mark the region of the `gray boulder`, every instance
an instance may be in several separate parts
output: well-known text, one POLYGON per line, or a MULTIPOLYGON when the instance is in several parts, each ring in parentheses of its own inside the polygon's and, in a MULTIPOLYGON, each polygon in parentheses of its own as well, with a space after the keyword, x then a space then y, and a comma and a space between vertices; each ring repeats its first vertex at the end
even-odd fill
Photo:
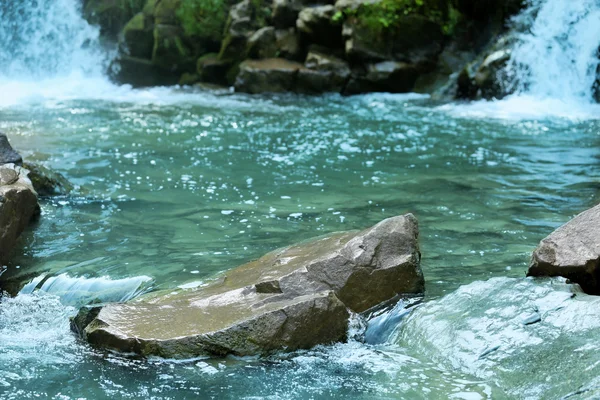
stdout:
POLYGON ((304 65, 309 69, 303 69, 298 72, 297 91, 308 93, 341 92, 345 86, 350 76, 351 72, 349 65, 343 60, 316 50, 312 50, 308 54, 304 65))
POLYGON ((581 213, 564 225, 557 229, 544 239, 540 243, 533 253, 532 259, 527 274, 529 276, 563 276, 580 285, 586 293, 600 294, 600 233, 596 231, 600 225, 600 204, 590 209, 581 213))
POLYGON ((307 42, 336 49, 343 46, 342 35, 342 26, 340 22, 334 21, 333 17, 337 11, 333 5, 321 5, 304 8, 299 14, 296 22, 296 26, 300 34, 306 38, 307 42))
POLYGON ((145 356, 180 357, 235 354, 240 355, 268 354, 275 351, 289 351, 345 340, 350 312, 362 312, 404 293, 423 293, 424 281, 419 265, 418 230, 416 218, 408 214, 387 219, 362 232, 344 232, 330 235, 274 251, 257 260, 233 269, 205 287, 176 293, 156 294, 125 304, 111 304, 98 309, 84 309, 73 321, 73 329, 95 346, 125 352, 134 352, 145 356))
POLYGON ((10 144, 6 135, 0 132, 0 165, 4 164, 11 163, 18 165, 22 165, 23 160, 21 156, 14 150, 10 144))
POLYGON ((367 74, 352 78, 345 89, 344 94, 348 95, 373 92, 380 92, 403 93, 412 91, 420 74, 418 69, 414 65, 402 62, 386 61, 367 65, 367 74))
POLYGON ((27 178, 28 170, 14 164, 5 164, 0 166, 0 262, 6 262, 20 235, 28 224, 39 214, 39 208, 37 200, 37 195, 32 186, 31 181, 27 178))
POLYGON ((273 0, 272 13, 272 22, 274 27, 281 29, 292 27, 295 27, 299 12, 306 6, 303 0, 273 0))
POLYGON ((253 33, 248 40, 247 46, 247 55, 249 58, 258 59, 271 58, 276 57, 278 52, 275 28, 271 26, 260 29, 253 33))
POLYGON ((298 71, 305 68, 302 64, 284 59, 274 58, 261 60, 246 60, 240 64, 240 70, 235 81, 235 90, 240 92, 253 93, 251 94, 270 92, 270 93, 294 91, 296 86, 298 71))
POLYGON ((302 58, 302 51, 299 36, 295 28, 290 28, 288 29, 277 29, 275 32, 277 51, 279 57, 291 60, 298 60, 302 58))

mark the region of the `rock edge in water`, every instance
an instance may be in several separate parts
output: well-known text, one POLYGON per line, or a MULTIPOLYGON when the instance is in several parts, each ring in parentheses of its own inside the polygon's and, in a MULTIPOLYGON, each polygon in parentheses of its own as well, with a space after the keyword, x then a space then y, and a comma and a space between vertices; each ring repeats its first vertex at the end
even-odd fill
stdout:
POLYGON ((31 182, 27 176, 29 171, 12 163, 0 165, 0 262, 6 262, 20 235, 26 227, 40 212, 36 193, 31 182))
POLYGON ((586 293, 593 294, 600 294, 600 204, 581 213, 571 220, 557 229, 544 239, 540 243, 533 253, 532 260, 527 273, 528 276, 561 276, 579 284, 586 293))
POLYGON ((219 279, 203 287, 189 291, 151 295, 133 302, 121 304, 110 304, 100 308, 85 308, 72 320, 72 329, 96 347, 149 356, 180 358, 208 355, 263 355, 278 351, 290 351, 346 340, 349 316, 353 312, 362 312, 401 294, 421 294, 424 289, 424 280, 420 265, 417 219, 411 214, 387 219, 366 230, 332 234, 271 252, 259 259, 227 272, 219 279))

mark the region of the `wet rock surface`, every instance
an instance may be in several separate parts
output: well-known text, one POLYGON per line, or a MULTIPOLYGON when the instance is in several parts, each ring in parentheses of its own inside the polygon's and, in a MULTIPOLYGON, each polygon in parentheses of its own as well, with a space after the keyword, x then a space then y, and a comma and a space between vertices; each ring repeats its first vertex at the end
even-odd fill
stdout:
POLYGON ((563 278, 532 279, 496 278, 483 282, 475 282, 461 287, 456 291, 442 298, 422 304, 405 320, 396 340, 399 345, 411 348, 444 368, 468 374, 496 386, 505 392, 506 398, 597 398, 600 372, 600 355, 597 334, 600 324, 600 297, 584 294, 578 285, 567 284, 563 278))
POLYGON ((40 164, 27 162, 23 165, 28 171, 28 178, 31 180, 33 187, 39 196, 45 196, 68 195, 73 189, 73 185, 61 174, 47 168, 40 164))
POLYGON ((39 212, 39 207, 37 201, 37 196, 27 175, 28 171, 21 167, 14 164, 5 164, 0 166, 0 262, 6 261, 11 253, 20 235, 33 218, 37 216, 39 212))
POLYGON ((362 312, 404 293, 421 293, 425 286, 419 264, 418 233, 417 221, 411 214, 387 219, 362 232, 343 232, 319 238, 272 252, 257 260, 234 269, 208 285, 194 290, 163 294, 153 294, 129 303, 108 305, 100 309, 82 309, 79 316, 73 320, 73 328, 94 346, 126 352, 134 352, 145 356, 182 357, 235 354, 240 355, 268 354, 274 351, 301 349, 332 342, 345 340, 350 312, 362 312))
POLYGON ((600 204, 590 209, 581 213, 543 239, 533 253, 532 260, 527 272, 528 276, 563 276, 580 285, 586 293, 600 294, 600 236, 597 231, 600 224, 600 204))

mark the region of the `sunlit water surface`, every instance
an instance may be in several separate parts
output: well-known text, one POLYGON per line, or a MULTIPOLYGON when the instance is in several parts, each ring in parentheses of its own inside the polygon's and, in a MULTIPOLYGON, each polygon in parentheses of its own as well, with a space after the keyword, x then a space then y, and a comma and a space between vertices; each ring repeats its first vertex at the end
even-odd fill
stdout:
POLYGON ((275 248, 329 232, 365 228, 389 216, 412 212, 419 219, 427 302, 454 290, 460 285, 497 276, 523 277, 534 246, 557 226, 598 201, 600 142, 597 106, 575 107, 520 98, 499 102, 464 104, 437 104, 424 96, 375 94, 353 97, 246 96, 225 92, 203 92, 186 89, 156 89, 141 91, 113 87, 89 96, 74 96, 38 93, 33 85, 16 101, 0 101, 0 128, 27 160, 35 160, 63 174, 78 187, 70 196, 42 200, 42 221, 23 236, 21 251, 1 276, 5 286, 15 292, 33 280, 19 296, 2 300, 0 307, 0 393, 2 398, 211 398, 450 398, 476 399, 503 396, 493 381, 484 381, 446 369, 384 338, 380 344, 352 342, 267 359, 141 360, 96 353, 69 332, 69 319, 80 305, 93 300, 120 301, 150 290, 197 286, 219 272, 255 258, 275 248), (30 294, 36 286, 54 295, 30 294))

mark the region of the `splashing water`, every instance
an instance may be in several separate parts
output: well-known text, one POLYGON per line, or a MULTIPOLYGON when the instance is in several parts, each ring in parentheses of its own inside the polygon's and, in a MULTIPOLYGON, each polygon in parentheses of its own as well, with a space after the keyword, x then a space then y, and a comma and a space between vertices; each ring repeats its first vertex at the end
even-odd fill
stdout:
POLYGON ((530 0, 528 8, 515 18, 513 22, 517 28, 525 31, 517 35, 517 43, 512 50, 507 72, 516 80, 517 93, 542 98, 551 98, 589 104, 592 100, 592 90, 595 81, 599 62, 598 50, 600 46, 600 0, 579 0, 575 1, 555 0, 530 0))
POLYGON ((81 16, 80 4, 75 0, 16 0, 0 4, 0 64, 0 78, 31 80, 70 75, 75 72, 90 75, 101 75, 106 65, 107 59, 106 54, 99 45, 99 30, 89 25, 81 16))

